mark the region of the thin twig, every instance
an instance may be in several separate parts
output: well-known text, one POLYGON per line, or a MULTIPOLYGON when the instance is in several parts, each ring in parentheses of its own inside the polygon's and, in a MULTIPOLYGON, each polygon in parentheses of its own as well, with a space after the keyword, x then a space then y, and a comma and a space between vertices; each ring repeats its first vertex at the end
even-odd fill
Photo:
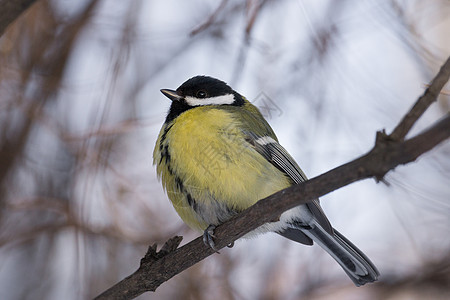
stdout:
POLYGON ((220 4, 216 10, 212 13, 206 21, 190 32, 190 36, 193 36, 203 31, 209 27, 213 24, 217 16, 224 8, 228 0, 222 0, 220 4))
POLYGON ((411 109, 403 118, 390 135, 390 138, 394 140, 403 140, 412 127, 415 123, 426 110, 437 98, 444 86, 448 81, 450 77, 450 56, 440 70, 437 76, 433 80, 432 84, 428 87, 424 93, 417 101, 411 109))

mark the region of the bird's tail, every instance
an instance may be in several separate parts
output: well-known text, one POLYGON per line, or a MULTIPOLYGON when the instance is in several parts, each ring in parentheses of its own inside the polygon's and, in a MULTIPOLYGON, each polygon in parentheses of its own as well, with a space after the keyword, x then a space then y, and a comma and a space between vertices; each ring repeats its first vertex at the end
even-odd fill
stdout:
POLYGON ((313 240, 331 255, 340 265, 355 284, 357 287, 377 280, 379 273, 377 269, 367 256, 334 228, 334 235, 324 230, 318 223, 314 222, 310 227, 301 229, 302 232, 313 240))

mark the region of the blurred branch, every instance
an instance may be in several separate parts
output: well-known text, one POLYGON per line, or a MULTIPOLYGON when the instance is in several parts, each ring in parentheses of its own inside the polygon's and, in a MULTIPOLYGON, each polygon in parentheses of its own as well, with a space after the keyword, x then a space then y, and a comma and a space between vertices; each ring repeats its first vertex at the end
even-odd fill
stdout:
POLYGON ((0 3, 0 37, 2 36, 8 26, 12 23, 27 9, 37 0, 2 0, 0 3))
POLYGON ((262 7, 269 1, 263 0, 247 0, 245 9, 246 13, 246 24, 244 32, 243 39, 236 62, 234 68, 231 78, 232 78, 231 85, 235 85, 238 81, 239 82, 247 61, 247 57, 248 53, 252 40, 252 32, 257 19, 261 15, 262 7))
MULTIPOLYGON (((413 271, 409 275, 398 278, 393 277, 380 281, 377 287, 378 299, 386 299, 390 296, 397 294, 401 291, 422 290, 426 290, 431 291, 430 287, 434 287, 436 289, 434 293, 439 293, 439 291, 448 291, 448 287, 450 286, 450 252, 449 252, 435 259, 427 259, 418 269, 413 271)), ((429 295, 430 299, 433 298, 432 291, 429 295)), ((444 292, 442 300, 446 297, 444 292)))
POLYGON ((450 56, 445 63, 441 68, 439 72, 443 76, 436 76, 432 83, 414 105, 412 109, 406 114, 394 130, 390 135, 390 138, 394 140, 403 140, 406 135, 410 130, 414 124, 432 103, 436 101, 439 94, 448 80, 450 76, 450 56))
POLYGON ((222 0, 221 2, 215 11, 210 15, 206 21, 190 32, 190 36, 194 36, 203 31, 212 25, 215 21, 219 13, 223 10, 226 5, 228 1, 229 0, 222 0))
POLYGON ((69 228, 82 232, 86 235, 93 236, 99 236, 116 241, 128 241, 140 245, 148 245, 149 241, 162 240, 162 236, 143 237, 127 233, 119 224, 103 225, 96 225, 85 222, 77 216, 70 203, 57 198, 43 198, 25 199, 12 204, 8 204, 6 207, 9 213, 21 211, 35 212, 39 210, 48 214, 51 213, 57 217, 45 220, 42 224, 36 224, 32 227, 27 227, 16 225, 13 233, 6 230, 2 231, 0 235, 0 247, 10 246, 14 244, 23 244, 32 241, 39 234, 46 234, 63 230, 69 228))
MULTIPOLYGON (((379 181, 391 170, 400 165, 415 161, 422 154, 432 149, 440 143, 450 137, 450 114, 416 136, 407 140, 403 139, 420 116, 424 113, 426 109, 436 98, 450 76, 450 58, 449 58, 423 95, 406 115, 391 135, 381 132, 377 132, 375 145, 368 153, 350 162, 309 180, 285 189, 259 201, 254 205, 216 228, 215 232, 217 249, 221 249, 249 232, 266 223, 278 220, 279 216, 287 210, 317 198, 349 184, 363 179, 374 178, 379 181)), ((161 251, 157 253, 155 245, 150 247, 138 270, 115 285, 100 295, 95 299, 131 299, 147 291, 154 291, 164 282, 214 253, 213 249, 203 244, 201 236, 180 248, 176 248, 181 241, 178 236, 167 242, 161 251)))
POLYGON ((7 188, 5 179, 14 166, 17 160, 21 158, 28 141, 34 125, 33 120, 37 120, 44 110, 46 104, 50 102, 58 91, 63 75, 74 45, 78 36, 88 22, 99 0, 92 0, 78 16, 71 22, 61 29, 61 34, 52 36, 47 40, 43 39, 34 49, 33 56, 29 63, 24 70, 22 78, 23 86, 28 83, 33 73, 32 70, 38 68, 42 70, 46 70, 45 83, 45 88, 35 92, 34 97, 30 102, 23 101, 24 93, 18 102, 24 102, 22 109, 25 117, 23 122, 17 126, 14 136, 9 139, 7 143, 0 143, 0 202, 2 202, 5 192, 7 188))
POLYGON ((253 30, 255 22, 258 16, 260 16, 261 9, 267 1, 247 1, 247 9, 246 7, 247 13, 247 23, 245 27, 245 39, 248 40, 250 39, 251 31, 253 30))

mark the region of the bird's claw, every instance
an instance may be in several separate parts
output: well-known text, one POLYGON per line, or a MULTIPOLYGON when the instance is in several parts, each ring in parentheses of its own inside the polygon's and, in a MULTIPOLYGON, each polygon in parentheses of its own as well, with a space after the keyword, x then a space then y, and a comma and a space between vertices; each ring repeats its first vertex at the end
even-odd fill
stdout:
POLYGON ((215 225, 209 225, 204 232, 203 237, 203 241, 206 246, 208 246, 212 249, 217 253, 219 253, 219 251, 215 248, 215 244, 214 240, 215 238, 214 231, 216 227, 215 225))

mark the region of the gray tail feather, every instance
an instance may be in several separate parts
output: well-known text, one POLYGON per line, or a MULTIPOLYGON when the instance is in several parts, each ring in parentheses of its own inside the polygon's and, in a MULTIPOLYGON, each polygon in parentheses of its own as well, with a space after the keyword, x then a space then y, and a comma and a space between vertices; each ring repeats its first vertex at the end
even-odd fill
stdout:
POLYGON ((331 255, 339 264, 344 270, 357 287, 377 280, 379 273, 377 269, 367 256, 352 243, 335 229, 334 230, 334 236, 324 230, 320 225, 314 224, 309 229, 301 228, 301 231, 313 240, 331 255))

